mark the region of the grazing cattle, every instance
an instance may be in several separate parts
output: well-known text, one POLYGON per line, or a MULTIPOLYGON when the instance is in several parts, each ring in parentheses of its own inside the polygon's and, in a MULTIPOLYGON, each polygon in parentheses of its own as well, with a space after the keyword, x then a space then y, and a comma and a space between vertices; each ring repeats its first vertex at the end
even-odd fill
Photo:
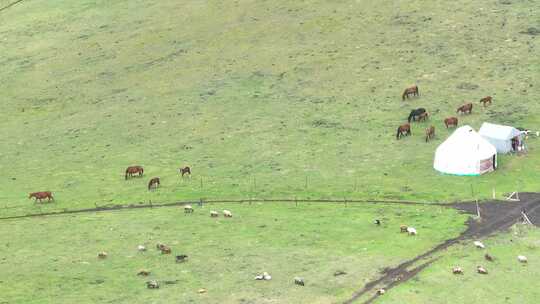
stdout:
POLYGON ((518 255, 517 258, 519 262, 523 263, 527 263, 528 261, 527 257, 522 255, 518 255))
POLYGON ((407 228, 407 232, 409 235, 413 235, 411 236, 417 235, 417 233, 416 229, 412 227, 409 227, 407 228))
POLYGON ((457 127, 458 123, 458 118, 454 117, 450 117, 445 119, 444 118, 444 123, 447 129, 448 128, 451 126, 456 127, 457 127))
POLYGON ((488 274, 487 268, 486 270, 485 268, 481 266, 477 266, 477 272, 480 274, 488 274))
POLYGON ((127 168, 125 172, 125 178, 127 181, 128 177, 132 177, 133 175, 138 174, 139 177, 142 177, 144 172, 144 170, 142 166, 131 166, 127 168))
POLYGON ((194 210, 191 205, 185 205, 184 208, 184 213, 193 213, 194 211, 194 210))
POLYGON ((148 186, 148 190, 157 189, 160 185, 160 179, 159 177, 155 177, 150 180, 148 186))
POLYGON ((226 217, 232 218, 232 214, 231 211, 227 210, 223 210, 222 213, 223 211, 223 216, 226 217))
POLYGON ((427 121, 429 118, 429 113, 427 112, 425 112, 423 113, 418 116, 418 120, 419 122, 422 121, 427 121))
POLYGON ((484 255, 485 260, 492 262, 493 262, 494 258, 490 255, 487 253, 484 255))
POLYGON ((452 273, 455 274, 463 274, 463 271, 461 267, 453 267, 452 269, 452 273))
POLYGON ((407 99, 410 98, 411 94, 413 96, 419 96, 419 90, 417 85, 414 85, 405 89, 402 95, 402 100, 404 101, 407 97, 407 99))
POLYGON ((188 257, 187 255, 178 255, 174 258, 176 259, 176 263, 181 263, 186 261, 188 257))
POLYGON ((153 280, 151 281, 146 282, 148 290, 149 289, 159 289, 159 283, 157 281, 153 280))
POLYGON ((183 178, 185 174, 188 174, 189 177, 191 177, 191 170, 189 166, 185 166, 187 167, 179 168, 179 170, 181 175, 183 178))
POLYGON ((484 107, 486 107, 488 103, 489 104, 491 105, 492 103, 492 98, 491 96, 487 96, 485 97, 480 99, 480 103, 482 103, 484 107))
POLYGON ((401 225, 400 228, 400 232, 402 233, 406 233, 408 228, 406 225, 401 225))
POLYGON ((105 252, 99 252, 98 254, 98 258, 103 259, 107 258, 107 253, 105 252))
POLYGON ((136 274, 139 276, 147 276, 151 274, 151 272, 146 270, 141 270, 136 274))
POLYGON ((485 249, 485 245, 479 241, 474 241, 474 245, 478 248, 481 249, 485 249))
POLYGON ((418 117, 423 114, 426 113, 426 109, 424 108, 420 108, 412 110, 411 111, 408 117, 408 122, 415 121, 417 117, 418 117))
POLYGON ((47 198, 49 202, 50 201, 53 200, 54 202, 54 199, 51 192, 49 191, 45 191, 41 192, 38 192, 30 193, 28 199, 34 198, 36 203, 39 200, 41 203, 43 199, 47 198))
POLYGON ((409 123, 402 125, 398 127, 396 137, 396 138, 398 141, 401 137, 411 135, 411 127, 409 123))
POLYGON ((426 129, 426 142, 427 142, 435 136, 435 128, 434 126, 430 126, 430 127, 426 129))
POLYGON ((294 278, 294 283, 297 285, 301 286, 305 286, 305 284, 303 278, 297 277, 294 278))
POLYGON ((216 211, 211 211, 210 214, 211 217, 218 217, 219 215, 220 214, 216 211))
POLYGON ((459 107, 458 106, 456 113, 471 114, 472 112, 473 105, 472 103, 468 103, 463 105, 459 107))

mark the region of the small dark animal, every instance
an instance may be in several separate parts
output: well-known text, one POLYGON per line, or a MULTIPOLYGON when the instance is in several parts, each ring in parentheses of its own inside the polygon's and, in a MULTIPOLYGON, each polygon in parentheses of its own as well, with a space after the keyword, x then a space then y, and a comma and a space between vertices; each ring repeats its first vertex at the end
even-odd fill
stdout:
POLYGON ((128 177, 132 177, 133 175, 138 174, 139 177, 142 177, 144 172, 144 170, 142 166, 131 166, 127 168, 125 172, 125 178, 127 181, 128 177))
POLYGON ((472 112, 473 105, 472 103, 468 103, 463 105, 459 107, 458 106, 456 113, 471 114, 472 112))
POLYGON ((29 199, 34 198, 36 203, 39 200, 41 203, 43 199, 47 198, 49 202, 50 201, 53 200, 54 202, 54 199, 51 192, 49 191, 45 191, 43 192, 38 192, 30 193, 29 195, 29 199))
POLYGON ((430 127, 426 129, 426 142, 427 142, 435 136, 435 128, 434 126, 430 126, 430 127))
POLYGON ((401 225, 400 227, 400 231, 401 233, 405 233, 409 231, 407 231, 408 227, 405 225, 401 225))
POLYGON ((155 189, 159 187, 160 185, 160 178, 158 177, 154 177, 156 178, 152 178, 149 182, 148 186, 148 190, 155 189))
POLYGON ((136 274, 139 276, 146 276, 150 275, 150 271, 145 270, 141 270, 136 274))
POLYGON ((484 256, 487 261, 493 262, 494 258, 490 255, 489 255, 487 252, 484 256))
POLYGON ((294 278, 294 283, 297 285, 301 286, 305 286, 305 284, 303 278, 297 277, 294 278))
POLYGON ((181 263, 186 261, 188 257, 187 255, 178 255, 174 258, 176 258, 176 263, 181 263))
POLYGON ((396 138, 398 141, 401 137, 411 135, 411 127, 409 123, 402 125, 398 127, 397 132, 396 138))
POLYGON ((382 222, 378 219, 376 219, 374 223, 377 225, 380 225, 381 223, 382 222))
POLYGON ((444 120, 444 121, 446 128, 450 128, 448 127, 451 126, 457 127, 458 123, 458 118, 454 117, 450 117, 445 119, 444 120))
POLYGON ((424 108, 420 108, 412 110, 411 111, 408 117, 408 122, 415 121, 417 117, 418 117, 424 113, 426 113, 426 109, 424 108))
POLYGON ((480 99, 480 103, 482 103, 484 107, 486 107, 488 103, 489 104, 491 105, 492 103, 492 98, 491 96, 487 96, 485 97, 480 99))
POLYGON ((191 170, 189 166, 187 166, 183 168, 179 168, 179 170, 181 174, 181 175, 183 178, 185 174, 188 174, 191 178, 191 170))
POLYGON ((163 244, 158 243, 156 246, 158 250, 160 250, 162 254, 170 254, 171 252, 171 248, 163 244))
POLYGON ((429 113, 427 112, 423 112, 425 113, 420 114, 418 118, 419 123, 421 121, 425 121, 429 119, 429 113))
POLYGON ((419 96, 419 90, 417 85, 414 85, 405 89, 402 95, 402 100, 404 100, 410 98, 411 94, 413 96, 419 96))

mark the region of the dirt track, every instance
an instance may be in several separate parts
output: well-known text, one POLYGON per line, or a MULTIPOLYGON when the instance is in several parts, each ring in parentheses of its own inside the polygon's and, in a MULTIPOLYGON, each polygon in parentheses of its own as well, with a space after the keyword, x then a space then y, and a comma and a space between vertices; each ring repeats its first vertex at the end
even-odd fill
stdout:
MULTIPOLYGON (((352 297, 344 302, 348 304, 356 301, 361 297, 369 293, 374 295, 363 303, 372 303, 378 296, 374 289, 383 286, 387 290, 407 281, 436 260, 432 256, 439 251, 443 250, 456 243, 463 240, 473 238, 484 238, 496 232, 505 230, 517 223, 523 221, 521 211, 524 211, 534 225, 540 226, 540 193, 519 193, 520 202, 500 201, 485 202, 480 204, 480 209, 481 221, 476 220, 471 217, 467 222, 468 229, 457 237, 447 240, 428 251, 407 261, 404 262, 393 268, 388 268, 383 271, 381 277, 368 283, 360 290, 354 293, 352 297), (408 268, 417 262, 428 258, 428 261, 415 268, 408 270, 408 268)), ((476 204, 473 202, 446 205, 476 216, 476 204)))

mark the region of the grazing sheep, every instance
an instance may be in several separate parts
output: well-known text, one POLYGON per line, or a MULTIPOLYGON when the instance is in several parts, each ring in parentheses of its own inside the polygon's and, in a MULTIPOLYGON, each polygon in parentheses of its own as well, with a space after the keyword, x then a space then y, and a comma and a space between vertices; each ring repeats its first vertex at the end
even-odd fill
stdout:
POLYGON ((461 267, 456 267, 458 266, 452 268, 452 273, 455 274, 463 274, 463 271, 461 267))
POLYGON ((485 268, 481 266, 477 266, 477 272, 480 274, 488 274, 488 272, 485 268))
POLYGON ((223 211, 223 216, 226 217, 232 217, 232 215, 231 211, 227 210, 223 210, 222 213, 223 211))
POLYGON ((158 289, 159 287, 159 283, 157 281, 153 280, 149 281, 147 281, 146 284, 147 284, 147 288, 152 289, 158 289))
POLYGON ((107 253, 105 252, 99 252, 98 254, 98 258, 103 259, 107 258, 107 253))
POLYGON ((198 292, 199 294, 206 293, 207 290, 204 288, 202 288, 198 290, 198 292))
POLYGON ((184 212, 187 213, 193 213, 194 211, 191 205, 185 205, 184 208, 184 212))
POLYGON ((378 290, 377 289, 377 294, 380 295, 384 295, 385 294, 385 290, 386 289, 382 288, 378 290))
POLYGON ((400 231, 401 233, 405 233, 408 232, 408 227, 405 225, 401 225, 400 227, 400 231))
POLYGON ((487 252, 484 256, 487 261, 493 262, 494 258, 490 255, 489 255, 487 252))
POLYGON ((139 276, 146 276, 150 275, 150 271, 145 270, 141 270, 136 274, 139 276))
POLYGON ((138 245, 137 250, 143 252, 141 251, 146 251, 146 247, 142 245, 138 245))
POLYGON ((380 225, 381 223, 382 222, 378 219, 377 219, 373 222, 377 225, 380 225))
POLYGON ((170 247, 163 245, 163 247, 159 250, 161 250, 161 254, 171 254, 171 252, 172 252, 170 247))
POLYGON ((478 248, 483 249, 485 249, 485 245, 479 241, 474 241, 474 245, 478 248))
POLYGON ((176 263, 186 262, 185 261, 187 260, 188 256, 186 255, 178 255, 174 258, 176 258, 176 263))
POLYGON ((518 255, 517 258, 519 262, 523 263, 527 263, 528 261, 527 257, 522 255, 518 255))
POLYGON ((408 227, 407 229, 407 233, 410 235, 417 235, 417 233, 416 229, 412 227, 408 227))
POLYGON ((264 280, 271 280, 272 277, 266 272, 264 272, 263 275, 264 280))
POLYGON ((303 278, 297 277, 295 277, 294 280, 294 282, 296 285, 305 286, 305 284, 303 278))
POLYGON ((218 217, 219 215, 220 214, 216 211, 211 211, 210 214, 211 217, 218 217))
POLYGON ((264 278, 264 276, 262 275, 257 275, 256 277, 255 275, 255 280, 263 280, 264 278))

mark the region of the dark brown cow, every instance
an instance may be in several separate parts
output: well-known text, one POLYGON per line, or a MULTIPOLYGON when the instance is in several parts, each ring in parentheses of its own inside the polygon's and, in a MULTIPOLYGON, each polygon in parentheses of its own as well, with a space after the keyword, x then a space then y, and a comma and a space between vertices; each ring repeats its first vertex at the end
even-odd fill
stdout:
POLYGON ((398 127, 397 132, 396 138, 398 141, 401 137, 411 135, 411 127, 409 123, 407 123, 398 127))
POLYGON ((47 198, 49 202, 50 201, 53 200, 54 202, 54 199, 51 192, 49 191, 44 191, 42 192, 38 192, 30 193, 29 195, 29 199, 31 198, 35 198, 35 202, 36 202, 39 200, 41 203, 43 199, 47 198))
POLYGON ((139 177, 142 177, 144 172, 144 170, 142 166, 131 166, 127 168, 125 172, 125 178, 127 181, 128 177, 132 177, 133 175, 138 174, 139 177))
POLYGON ((468 103, 458 107, 456 113, 471 114, 472 112, 473 105, 472 103, 468 103))
POLYGON ((444 121, 446 128, 450 128, 448 127, 451 126, 457 127, 458 123, 458 118, 456 117, 450 117, 445 119, 444 120, 444 121))

